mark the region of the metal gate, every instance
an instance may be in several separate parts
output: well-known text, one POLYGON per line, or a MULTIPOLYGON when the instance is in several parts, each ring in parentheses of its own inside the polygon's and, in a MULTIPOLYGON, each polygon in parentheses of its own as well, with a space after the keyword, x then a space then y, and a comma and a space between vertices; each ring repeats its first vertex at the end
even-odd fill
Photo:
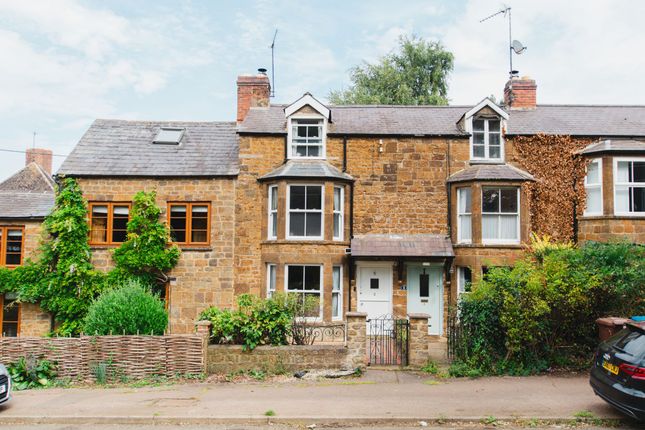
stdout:
POLYGON ((375 365, 393 365, 408 366, 409 334, 409 321, 405 319, 396 319, 388 315, 381 317, 367 320, 367 327, 368 349, 369 363, 375 365))

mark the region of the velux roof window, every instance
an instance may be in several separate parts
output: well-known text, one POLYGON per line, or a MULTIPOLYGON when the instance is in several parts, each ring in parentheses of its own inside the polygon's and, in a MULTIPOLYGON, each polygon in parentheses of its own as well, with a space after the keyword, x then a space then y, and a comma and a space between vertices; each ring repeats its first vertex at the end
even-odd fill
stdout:
POLYGON ((161 144, 178 145, 183 137, 185 130, 184 128, 161 128, 152 142, 156 144, 161 144))

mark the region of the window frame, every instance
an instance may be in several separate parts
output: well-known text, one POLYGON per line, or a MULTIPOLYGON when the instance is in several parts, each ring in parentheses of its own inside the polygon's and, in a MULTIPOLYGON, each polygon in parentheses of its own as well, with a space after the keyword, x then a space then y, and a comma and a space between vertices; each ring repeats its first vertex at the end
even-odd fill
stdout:
POLYGON ((473 283, 472 278, 473 272, 471 266, 457 266, 457 295, 459 299, 463 294, 468 294, 473 291, 466 291, 465 286, 465 274, 463 277, 462 274, 464 274, 466 269, 470 271, 471 275, 471 279, 470 283, 472 288, 473 283))
MULTIPOLYGON (((5 322, 4 317, 5 297, 7 293, 2 293, 4 294, 0 294, 0 338, 6 337, 4 335, 3 327, 5 322)), ((21 327, 22 307, 20 302, 15 304, 18 308, 17 321, 9 321, 9 323, 15 323, 17 327, 16 328, 16 333, 18 338, 20 335, 21 327)))
POLYGON ((333 189, 332 214, 332 234, 333 240, 338 241, 343 241, 345 232, 344 231, 344 226, 345 218, 344 214, 345 198, 345 190, 343 186, 334 186, 333 189), (335 193, 338 189, 340 193, 339 201, 340 207, 338 211, 334 206, 335 200, 335 193), (335 236, 336 216, 337 214, 339 217, 339 236, 335 236))
POLYGON ((516 245, 521 243, 522 232, 521 231, 521 203, 520 186, 515 186, 492 185, 490 186, 482 186, 481 189, 480 209, 481 219, 481 239, 483 245, 516 245), (516 215, 516 223, 517 239, 484 239, 484 215, 490 215, 497 216, 498 224, 498 232, 502 232, 499 226, 501 216, 516 215), (501 189, 513 189, 516 191, 517 207, 517 213, 501 212, 501 189), (485 190, 491 190, 489 189, 498 190, 500 194, 499 212, 483 212, 484 199, 483 196, 485 190))
POLYGON ((268 187, 267 204, 267 240, 277 240, 278 230, 278 226, 279 190, 278 185, 271 185, 268 187), (275 198, 276 198, 275 205, 275 210, 272 209, 273 205, 272 190, 276 189, 275 198), (275 216, 275 234, 272 234, 273 220, 275 216))
POLYGON ((202 201, 190 202, 174 201, 167 203, 166 221, 170 235, 169 240, 171 244, 178 245, 184 247, 200 247, 209 246, 211 242, 211 219, 212 211, 211 202, 202 201), (195 242, 191 240, 192 234, 192 206, 207 206, 207 215, 206 242, 195 242), (171 210, 173 206, 186 206, 186 226, 185 233, 186 241, 182 242, 177 242, 172 240, 171 225, 171 210))
POLYGON ((468 186, 466 187, 458 187, 457 190, 457 242, 461 244, 472 244, 472 227, 473 221, 472 206, 472 187, 468 186), (462 212, 460 194, 466 190, 470 190, 470 212, 462 212), (470 217, 470 238, 465 240, 462 236, 461 218, 466 216, 470 217))
POLYGON ((11 268, 19 267, 23 264, 25 256, 25 225, 0 225, 0 229, 2 233, 0 240, 0 267, 11 268), (20 264, 6 264, 7 251, 8 233, 9 230, 21 230, 21 241, 20 264))
MULTIPOLYGON (((476 115, 469 118, 470 124, 470 160, 475 161, 502 163, 505 161, 505 140, 502 132, 504 128, 505 123, 503 118, 481 117, 477 117, 476 115), (491 158, 490 156, 489 121, 499 121, 500 125, 499 133, 500 139, 500 158, 491 158), (474 157, 474 120, 484 120, 484 147, 485 157, 474 157)), ((498 132, 492 132, 496 134, 498 132)))
POLYGON ((271 298, 277 291, 277 263, 266 263, 266 277, 267 275, 266 283, 266 297, 271 298), (275 275, 275 282, 272 289, 271 287, 272 281, 271 283, 272 278, 271 273, 271 268, 273 268, 275 275))
POLYGON ((334 264, 332 267, 332 277, 331 300, 331 316, 332 320, 343 320, 343 266, 340 264, 334 264), (334 269, 338 268, 339 272, 339 289, 334 291, 334 269), (338 307, 339 315, 334 316, 333 311, 334 311, 333 304, 333 299, 336 294, 338 297, 338 307))
POLYGON ((324 286, 323 282, 324 276, 324 264, 301 264, 289 263, 284 265, 284 290, 286 294, 294 293, 299 294, 316 294, 311 292, 316 290, 306 290, 304 287, 304 282, 306 278, 305 270, 303 270, 303 290, 289 290, 288 286, 289 284, 289 267, 320 267, 320 275, 318 295, 319 295, 319 312, 317 317, 305 317, 304 320, 311 321, 318 321, 324 319, 324 286))
MULTIPOLYGON (((326 159, 326 145, 327 123, 327 119, 319 115, 312 114, 308 115, 294 115, 288 118, 288 122, 287 133, 288 137, 287 142, 288 145, 287 150, 287 159, 308 159, 312 160, 320 159, 318 160, 326 159), (309 156, 299 156, 294 153, 294 146, 299 146, 293 142, 294 137, 293 132, 294 121, 296 122, 300 120, 315 120, 320 121, 321 132, 320 156, 315 157, 309 156)), ((307 146, 315 146, 311 145, 307 144, 307 146)))
MULTIPOLYGON (((90 201, 88 204, 89 239, 89 246, 118 246, 125 242, 115 242, 112 240, 113 226, 113 210, 114 206, 128 206, 128 224, 131 219, 132 202, 116 202, 90 201), (93 206, 107 206, 107 211, 106 238, 107 238, 106 242, 97 242, 92 239, 93 213, 93 206)), ((126 241, 127 239, 127 222, 126 224, 126 241)))
MULTIPOLYGON (((325 196, 326 188, 324 184, 308 183, 289 183, 287 186, 287 193, 285 207, 286 205, 286 221, 285 219, 286 227, 285 236, 287 240, 303 240, 320 241, 324 240, 325 232, 325 196), (290 204, 291 188, 292 186, 317 187, 321 188, 321 209, 319 210, 297 209, 293 210, 297 213, 315 213, 320 212, 321 220, 320 236, 292 236, 290 233, 290 223, 291 213, 290 204)), ((305 223, 305 235, 306 233, 306 221, 305 223)))
MULTIPOLYGON (((618 177, 618 162, 645 162, 645 157, 613 157, 613 183, 614 215, 618 216, 633 217, 645 217, 645 211, 641 212, 628 211, 626 212, 617 210, 617 186, 627 186, 632 196, 633 196, 633 188, 645 188, 645 182, 617 182, 616 178, 618 177), (634 185, 636 184, 643 184, 641 185, 634 185)), ((632 165, 632 172, 633 170, 633 163, 632 165)))
POLYGON ((585 173, 584 183, 586 203, 588 203, 588 189, 596 189, 600 190, 600 207, 599 211, 595 212, 588 211, 588 205, 584 205, 586 206, 583 213, 584 216, 598 216, 603 215, 604 211, 603 192, 603 185, 602 158, 595 158, 587 165, 585 173), (592 164, 598 163, 598 184, 589 184, 588 179, 588 167, 592 164))

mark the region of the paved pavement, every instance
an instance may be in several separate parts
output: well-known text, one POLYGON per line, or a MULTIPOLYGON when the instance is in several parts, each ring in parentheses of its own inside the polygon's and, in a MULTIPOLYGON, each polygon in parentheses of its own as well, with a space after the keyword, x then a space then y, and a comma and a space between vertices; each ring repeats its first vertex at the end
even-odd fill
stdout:
MULTIPOLYGON (((93 425, 91 430, 170 430, 174 429, 189 430, 282 430, 307 429, 307 426, 294 426, 274 424, 249 427, 248 425, 215 425, 211 426, 175 425, 93 425)), ((474 430, 491 429, 491 426, 478 425, 462 425, 452 426, 422 427, 418 424, 413 427, 370 426, 368 427, 334 427, 335 430, 359 430, 363 429, 378 430, 474 430)), ((3 426, 3 430, 87 430, 87 425, 69 425, 65 424, 55 425, 46 425, 10 425, 6 427, 3 426)), ((617 427, 595 426, 576 426, 574 430, 639 430, 635 427, 617 427)), ((552 425, 537 427, 530 427, 531 430, 562 430, 563 426, 552 425)), ((528 427, 504 426, 499 430, 526 430, 528 427)), ((322 430, 324 427, 316 427, 322 430)))
POLYGON ((469 379, 436 379, 407 372, 370 370, 362 378, 316 381, 293 380, 268 383, 197 383, 156 387, 132 388, 85 388, 32 390, 15 393, 13 401, 6 407, 0 407, 0 428, 12 423, 84 424, 117 424, 184 423, 194 425, 219 424, 265 423, 270 420, 277 423, 328 424, 379 424, 418 425, 419 421, 435 422, 468 421, 478 422, 485 418, 503 420, 529 419, 567 420, 584 410, 601 419, 622 418, 611 407, 594 395, 585 376, 567 377, 540 376, 534 377, 508 377, 469 379))

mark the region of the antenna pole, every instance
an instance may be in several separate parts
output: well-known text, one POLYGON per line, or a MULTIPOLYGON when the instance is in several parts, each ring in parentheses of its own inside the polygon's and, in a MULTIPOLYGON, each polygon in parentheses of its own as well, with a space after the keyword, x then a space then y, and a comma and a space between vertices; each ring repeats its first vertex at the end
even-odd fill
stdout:
POLYGON ((512 79, 513 73, 513 67, 512 56, 513 58, 512 51, 512 46, 511 17, 511 9, 509 6, 507 9, 509 17, 509 60, 510 66, 509 75, 512 79))
POLYGON ((271 75, 272 73, 271 84, 270 97, 275 97, 275 77, 274 56, 274 52, 275 42, 278 30, 277 27, 274 33, 274 34, 272 43, 270 47, 271 49, 271 75))

